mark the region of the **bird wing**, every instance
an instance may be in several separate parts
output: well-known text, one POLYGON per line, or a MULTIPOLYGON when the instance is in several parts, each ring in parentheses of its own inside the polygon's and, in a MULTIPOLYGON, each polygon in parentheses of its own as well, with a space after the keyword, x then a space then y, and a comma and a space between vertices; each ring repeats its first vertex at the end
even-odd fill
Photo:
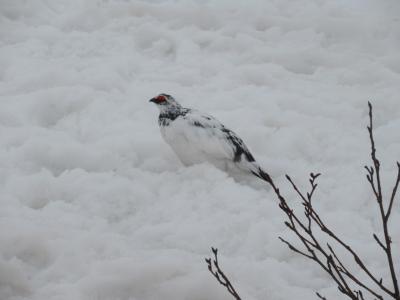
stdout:
POLYGON ((183 116, 182 117, 182 121, 187 123, 190 126, 184 126, 183 134, 190 144, 194 146, 199 150, 213 157, 223 159, 227 159, 237 163, 241 162, 241 161, 254 162, 254 158, 241 138, 232 131, 227 128, 216 119, 213 117, 194 110, 192 110, 183 116))

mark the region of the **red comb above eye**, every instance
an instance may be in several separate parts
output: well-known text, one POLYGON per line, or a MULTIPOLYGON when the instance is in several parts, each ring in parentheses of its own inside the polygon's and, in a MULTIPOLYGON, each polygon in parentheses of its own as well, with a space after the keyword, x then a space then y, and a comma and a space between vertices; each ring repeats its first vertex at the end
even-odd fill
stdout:
POLYGON ((157 101, 160 102, 167 100, 166 99, 166 97, 162 95, 160 95, 156 97, 157 101))

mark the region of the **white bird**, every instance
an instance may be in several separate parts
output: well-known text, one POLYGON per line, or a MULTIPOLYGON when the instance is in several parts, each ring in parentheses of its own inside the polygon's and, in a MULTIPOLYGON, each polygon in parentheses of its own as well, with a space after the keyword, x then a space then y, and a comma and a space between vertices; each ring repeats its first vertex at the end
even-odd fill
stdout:
POLYGON ((271 182, 271 178, 258 164, 240 137, 213 117, 202 113, 196 110, 182 107, 172 96, 165 94, 161 94, 149 100, 156 104, 160 111, 158 122, 162 136, 171 147, 184 165, 191 165, 199 163, 209 162, 218 168, 227 171, 233 171, 240 170, 254 175, 268 182, 271 182))

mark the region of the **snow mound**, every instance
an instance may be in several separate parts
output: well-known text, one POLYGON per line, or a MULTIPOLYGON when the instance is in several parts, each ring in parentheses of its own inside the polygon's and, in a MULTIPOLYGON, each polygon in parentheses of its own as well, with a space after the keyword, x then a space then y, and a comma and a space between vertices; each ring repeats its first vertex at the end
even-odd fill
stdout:
MULTIPOLYGON (((283 178, 287 172, 304 188, 308 187, 307 174, 312 171, 323 172, 315 201, 326 220, 360 251, 368 263, 385 278, 385 260, 369 233, 380 231, 377 211, 363 173, 363 167, 369 160, 368 139, 366 129, 368 99, 374 103, 378 154, 381 159, 385 193, 389 192, 400 151, 399 133, 400 34, 398 1, 359 0, 321 1, 300 0, 296 1, 162 1, 38 0, 24 1, 2 0, 0 6, 0 297, 5 300, 134 299, 231 299, 207 271, 204 258, 210 256, 210 246, 219 247, 221 263, 243 299, 313 299, 315 289, 330 298, 338 299, 336 286, 317 267, 289 251, 276 237, 288 235, 274 194, 255 179, 254 185, 239 182, 208 164, 184 168, 161 138, 157 124, 157 111, 147 100, 161 92, 172 94, 183 104, 212 114, 242 137, 257 159, 273 176, 291 203, 298 201, 283 178)), ((400 216, 398 201, 393 210, 391 226, 393 237, 400 235, 400 216)), ((394 252, 399 253, 399 241, 393 238, 394 252)))

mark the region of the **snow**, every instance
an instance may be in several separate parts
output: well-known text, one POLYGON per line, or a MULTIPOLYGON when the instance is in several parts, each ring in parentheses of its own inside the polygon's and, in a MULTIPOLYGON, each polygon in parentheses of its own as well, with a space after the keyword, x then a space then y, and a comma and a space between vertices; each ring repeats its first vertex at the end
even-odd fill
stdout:
MULTIPOLYGON (((255 179, 254 185, 239 181, 208 164, 183 167, 161 137, 157 123, 157 109, 147 100, 162 92, 172 94, 184 105, 212 114, 242 137, 257 159, 270 173, 293 206, 298 200, 283 176, 288 172, 305 190, 309 171, 323 172, 314 202, 328 223, 358 250, 369 264, 388 282, 384 256, 372 238, 372 232, 381 233, 376 206, 364 176, 363 165, 370 162, 367 129, 367 100, 374 104, 377 143, 386 196, 394 182, 395 161, 399 159, 400 87, 400 6, 397 1, 361 0, 331 1, 306 0, 292 1, 148 1, 34 0, 26 1, 2 0, 0 5, 0 298, 5 300, 74 299, 232 299, 208 272, 203 258, 211 255, 210 246, 219 247, 221 264, 243 299, 314 299, 316 289, 330 299, 340 299, 335 286, 318 267, 288 250, 277 238, 283 236, 295 241, 283 224, 284 218, 273 192, 255 179)), ((400 213, 398 200, 392 212, 391 226, 397 269, 400 269, 399 255, 400 213)))

